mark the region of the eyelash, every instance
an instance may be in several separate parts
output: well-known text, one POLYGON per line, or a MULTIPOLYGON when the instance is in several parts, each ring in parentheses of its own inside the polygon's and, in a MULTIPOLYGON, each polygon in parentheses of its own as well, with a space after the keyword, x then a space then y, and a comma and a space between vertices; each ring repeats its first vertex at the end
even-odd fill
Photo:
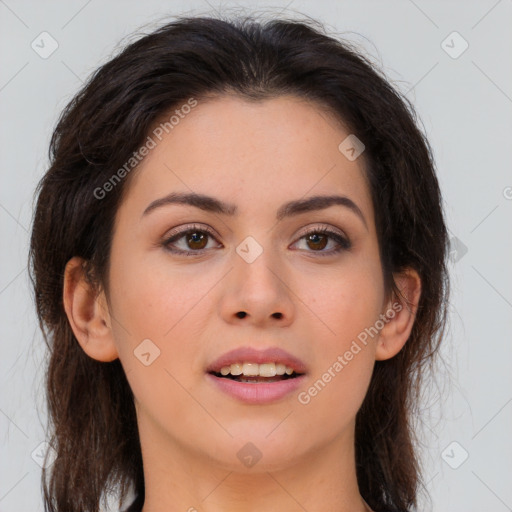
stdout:
MULTIPOLYGON (((174 249, 170 248, 170 244, 179 240, 188 234, 197 233, 202 233, 207 235, 216 240, 214 233, 208 229, 197 225, 193 225, 174 233, 173 233, 162 242, 162 246, 168 251, 172 253, 184 256, 193 256, 191 257, 201 256, 207 249, 203 249, 192 251, 186 251, 179 249, 174 249)), ((316 251, 312 250, 307 252, 317 253, 321 257, 334 255, 351 248, 351 242, 343 236, 327 227, 322 227, 324 226, 308 230, 297 240, 301 240, 311 234, 319 234, 327 236, 335 241, 339 244, 338 248, 328 251, 316 251)))

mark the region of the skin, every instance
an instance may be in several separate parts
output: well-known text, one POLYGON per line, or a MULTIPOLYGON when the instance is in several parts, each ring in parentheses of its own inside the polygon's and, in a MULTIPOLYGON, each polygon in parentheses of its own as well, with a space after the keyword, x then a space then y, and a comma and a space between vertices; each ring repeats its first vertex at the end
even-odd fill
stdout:
POLYGON ((291 96, 251 103, 228 95, 199 104, 151 151, 134 174, 116 216, 109 279, 110 293, 96 295, 83 278, 80 258, 69 260, 65 273, 64 302, 69 321, 82 348, 90 357, 102 361, 120 359, 134 394, 143 456, 146 496, 143 512, 203 511, 207 512, 316 511, 362 512, 368 510, 359 493, 355 472, 354 435, 355 417, 367 391, 375 361, 391 358, 399 352, 410 334, 422 286, 416 272, 410 270, 394 277, 411 306, 401 308, 343 369, 306 405, 298 401, 298 391, 273 404, 246 405, 216 389, 205 376, 206 366, 226 351, 243 346, 262 348, 279 346, 307 363, 308 371, 302 391, 307 390, 349 349, 354 339, 400 300, 395 297, 386 301, 371 195, 363 174, 363 157, 350 162, 337 147, 350 133, 315 105, 291 96), (183 205, 168 205, 141 216, 151 202, 172 192, 193 192, 206 194, 237 205, 239 213, 232 217, 183 205), (359 206, 367 225, 349 209, 338 205, 276 221, 276 212, 283 203, 304 197, 333 194, 347 195, 359 206), (173 227, 189 228, 193 222, 216 233, 206 244, 187 245, 187 236, 173 243, 185 251, 204 246, 202 256, 182 256, 168 252, 162 243, 173 227), (331 237, 326 247, 306 241, 304 227, 321 228, 326 225, 346 236, 352 244, 349 249, 321 257, 339 245, 331 237), (150 338, 161 354, 147 367, 133 353, 142 340, 150 338), (252 236, 264 251, 250 264, 235 251, 247 236, 252 236), (250 468, 241 463, 236 453, 250 441, 263 456, 250 468))

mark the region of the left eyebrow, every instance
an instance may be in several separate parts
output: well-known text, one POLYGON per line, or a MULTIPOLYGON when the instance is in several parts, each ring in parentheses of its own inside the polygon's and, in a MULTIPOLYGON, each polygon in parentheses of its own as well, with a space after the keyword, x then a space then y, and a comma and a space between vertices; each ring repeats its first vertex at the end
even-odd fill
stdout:
MULTIPOLYGON (((279 221, 287 217, 308 212, 326 209, 331 206, 338 205, 348 208, 360 218, 368 231, 368 226, 365 218, 362 212, 355 202, 345 196, 332 195, 328 196, 314 196, 288 202, 282 205, 277 212, 276 219, 279 221)), ((181 204, 193 206, 205 211, 231 216, 237 215, 238 210, 237 206, 231 203, 227 203, 213 197, 202 194, 173 192, 150 203, 143 213, 142 217, 154 210, 160 207, 171 204, 181 204)))

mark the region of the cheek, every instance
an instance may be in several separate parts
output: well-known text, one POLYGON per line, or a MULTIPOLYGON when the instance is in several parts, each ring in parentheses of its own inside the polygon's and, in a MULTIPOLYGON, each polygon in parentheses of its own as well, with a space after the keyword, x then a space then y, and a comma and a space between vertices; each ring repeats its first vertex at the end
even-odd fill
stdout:
MULTIPOLYGON (((148 264, 128 258, 115 267, 115 257, 112 261, 111 283, 112 323, 115 341, 126 376, 138 405, 158 423, 159 417, 163 425, 171 422, 176 410, 189 410, 193 402, 186 390, 191 388, 193 377, 190 368, 197 356, 200 339, 196 333, 198 316, 205 313, 201 301, 205 294, 204 282, 198 283, 178 269, 170 273, 168 267, 148 264)), ((186 424, 189 420, 183 417, 180 422, 186 424)))
MULTIPOLYGON (((112 251, 110 280, 111 286, 111 316, 114 338, 121 362, 135 396, 142 402, 161 402, 168 401, 170 389, 179 388, 172 376, 186 386, 191 374, 188 370, 197 352, 198 338, 193 331, 192 321, 196 311, 201 309, 201 299, 205 291, 179 269, 169 273, 169 267, 130 255, 120 258, 121 252, 112 251)), ((173 399, 179 400, 179 393, 173 395, 173 399)))
POLYGON ((298 398, 302 408, 301 419, 308 424, 308 432, 320 432, 323 439, 333 439, 346 430, 353 421, 364 400, 372 374, 373 366, 373 360, 368 353, 361 352, 346 364, 333 362, 313 379, 308 387, 302 391, 298 398))
POLYGON ((375 348, 379 333, 371 329, 378 317, 376 301, 362 294, 358 296, 350 293, 349 286, 345 292, 338 293, 336 298, 324 303, 323 312, 325 321, 333 331, 315 340, 314 368, 306 387, 301 390, 298 400, 303 406, 313 425, 324 430, 326 436, 335 435, 354 418, 362 403, 366 394, 375 362, 375 348))
POLYGON ((298 401, 316 418, 315 423, 330 425, 334 430, 349 418, 353 418, 364 399, 371 377, 375 360, 375 348, 379 330, 375 326, 379 318, 383 297, 383 284, 379 266, 368 260, 353 258, 350 263, 342 267, 337 275, 328 279, 309 278, 304 282, 303 294, 309 297, 304 301, 315 315, 311 317, 317 326, 317 334, 314 338, 315 349, 314 353, 315 367, 310 381, 298 401))
POLYGON ((367 259, 357 256, 351 256, 335 273, 331 269, 324 273, 303 273, 300 282, 300 297, 309 308, 308 316, 316 323, 318 330, 318 340, 323 340, 324 347, 330 354, 334 351, 343 351, 349 348, 350 342, 361 334, 375 325, 381 311, 384 295, 383 284, 380 267, 373 259, 367 259))
POLYGON ((122 259, 122 264, 115 266, 115 254, 113 251, 111 277, 112 299, 113 313, 131 335, 132 342, 146 338, 158 340, 165 345, 172 341, 172 335, 196 307, 200 307, 199 303, 213 283, 209 285, 208 275, 199 280, 192 270, 166 264, 165 258, 159 258, 128 256, 122 259))

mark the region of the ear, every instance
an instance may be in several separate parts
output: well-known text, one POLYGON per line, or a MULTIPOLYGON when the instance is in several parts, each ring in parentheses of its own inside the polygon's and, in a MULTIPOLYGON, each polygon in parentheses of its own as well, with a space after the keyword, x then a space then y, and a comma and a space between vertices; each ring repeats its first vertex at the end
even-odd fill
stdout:
POLYGON ((376 348, 375 360, 384 360, 392 358, 400 351, 407 341, 413 326, 421 294, 421 280, 418 273, 412 269, 408 269, 393 276, 400 293, 398 297, 393 292, 392 299, 387 303, 386 308, 383 312, 387 319, 384 323, 384 327, 381 329, 376 348))
POLYGON ((66 264, 64 277, 63 296, 63 302, 65 311, 74 334, 81 347, 87 355, 94 359, 105 362, 114 360, 119 357, 114 343, 108 306, 104 292, 98 292, 86 277, 85 260, 78 257, 74 257, 66 264))

